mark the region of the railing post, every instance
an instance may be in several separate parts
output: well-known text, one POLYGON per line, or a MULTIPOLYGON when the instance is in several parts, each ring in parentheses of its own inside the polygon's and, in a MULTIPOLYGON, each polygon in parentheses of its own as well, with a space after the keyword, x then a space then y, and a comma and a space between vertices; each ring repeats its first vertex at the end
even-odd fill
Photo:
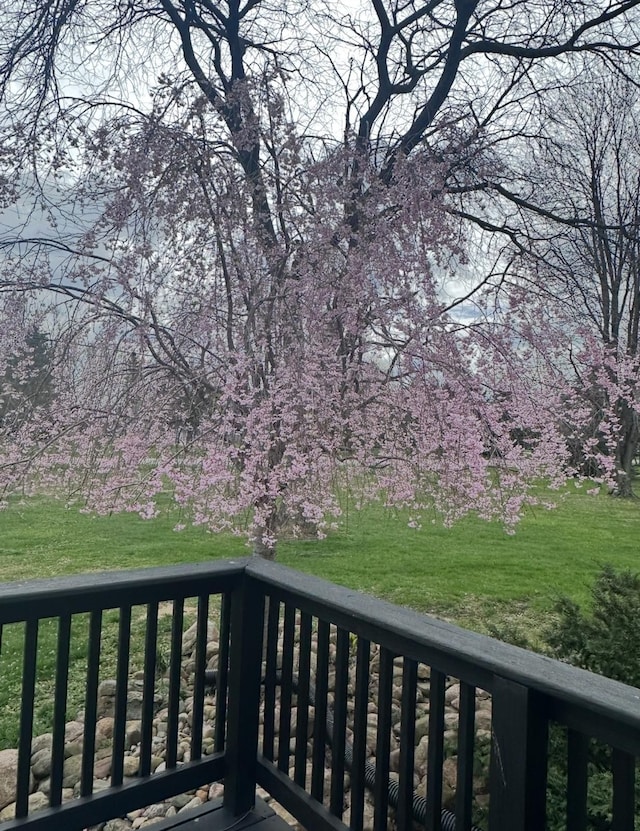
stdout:
POLYGON ((489 831, 539 831, 545 827, 547 762, 548 722, 543 713, 540 698, 527 687, 497 676, 492 691, 492 743, 490 773, 489 831))
POLYGON ((256 775, 263 631, 265 599, 263 592, 257 583, 244 577, 239 586, 231 592, 229 676, 229 695, 224 790, 224 804, 236 817, 252 809, 255 801, 256 775))

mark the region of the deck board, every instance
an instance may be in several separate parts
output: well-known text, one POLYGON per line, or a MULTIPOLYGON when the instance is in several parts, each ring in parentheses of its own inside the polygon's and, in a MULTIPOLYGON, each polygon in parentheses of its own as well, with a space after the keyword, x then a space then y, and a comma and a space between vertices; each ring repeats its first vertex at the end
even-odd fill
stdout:
POLYGON ((244 816, 236 818, 223 804, 222 799, 210 801, 201 806, 153 824, 154 831, 226 831, 231 828, 235 831, 286 831, 290 831, 290 826, 269 807, 262 799, 256 798, 256 803, 253 810, 244 816))

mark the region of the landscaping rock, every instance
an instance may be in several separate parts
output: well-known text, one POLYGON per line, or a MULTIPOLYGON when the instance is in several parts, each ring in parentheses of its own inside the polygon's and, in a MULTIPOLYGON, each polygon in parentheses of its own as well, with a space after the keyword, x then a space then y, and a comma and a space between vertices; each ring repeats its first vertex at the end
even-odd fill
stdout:
MULTIPOLYGON (((28 800, 28 813, 34 813, 49 807, 49 801, 47 796, 41 792, 37 791, 29 795, 28 800)), ((0 811, 0 821, 7 821, 15 818, 16 807, 16 803, 12 802, 0 811)))
MULTIPOLYGON (((126 831, 145 828, 222 796, 225 788, 221 783, 213 783, 138 810, 95 827, 95 831, 126 831)), ((106 679, 99 685, 93 774, 93 793, 110 788, 116 683, 106 679)), ((430 669, 418 663, 418 683, 416 691, 414 770, 414 786, 424 795, 428 752, 430 669)), ((125 783, 134 781, 140 771, 141 712, 143 674, 138 671, 129 683, 123 771, 125 783)), ((193 707, 192 673, 195 663, 193 652, 196 635, 195 624, 183 636, 183 700, 178 718, 177 763, 190 760, 193 707)), ((29 812, 47 807, 50 788, 52 734, 33 738, 31 764, 32 779, 29 812)), ((78 718, 65 726, 65 760, 63 772, 63 801, 80 796, 84 723, 78 718)), ((166 770, 166 747, 169 717, 166 678, 158 684, 155 696, 151 751, 151 772, 166 770)), ((315 708, 310 705, 306 735, 297 736, 301 712, 294 692, 289 722, 289 775, 293 778, 296 743, 302 742, 307 756, 306 787, 311 784, 315 708)), ((377 695, 380 660, 378 647, 373 647, 370 662, 370 698, 367 704, 366 744, 369 761, 375 765, 378 740, 378 714, 377 695)), ((397 781, 400 762, 399 738, 400 734, 403 660, 394 661, 394 699, 390 708, 390 777, 397 781)), ((0 751, 0 822, 15 815, 15 781, 17 765, 17 750, 0 751)), ((460 704, 460 684, 448 677, 445 694, 444 737, 446 747, 455 752, 460 704)), ((202 755, 213 753, 215 737, 216 697, 207 693, 203 702, 202 755)), ((476 696, 476 736, 478 741, 491 741, 491 700, 486 692, 478 690, 476 696)), ((443 767, 443 795, 445 807, 453 806, 456 786, 457 759, 453 756, 445 759, 443 767)), ((212 667, 217 667, 217 628, 210 624, 206 655, 212 667)), ((474 778, 474 798, 477 804, 486 803, 487 776, 483 773, 474 778)), ((349 724, 354 711, 355 668, 352 664, 349 671, 347 711, 349 724)), ((261 788, 257 792, 291 825, 298 829, 295 819, 261 788)), ((327 747, 323 787, 325 802, 329 799, 331 788, 331 749, 327 747)), ((367 794, 364 807, 364 831, 373 831, 373 812, 371 797, 367 794)), ((350 777, 344 774, 344 821, 348 826, 350 814, 350 777)), ((278 702, 274 712, 275 759, 279 751, 280 709, 278 702)), ((264 731, 264 712, 260 713, 260 737, 264 731)), ((331 687, 336 671, 331 667, 328 680, 331 687)), ((335 632, 332 632, 331 653, 335 656, 335 632)), ((317 652, 315 638, 310 646, 314 659, 317 652)), ((350 723, 347 739, 353 741, 350 723)), ((395 827, 391 811, 390 830, 395 827)), ((296 648, 295 662, 300 658, 296 648)), ((329 704, 334 696, 329 692, 329 704)))
MULTIPOLYGON (((14 802, 16 798, 16 776, 18 761, 18 751, 15 749, 8 749, 0 751, 0 810, 14 802)), ((29 788, 30 794, 35 788, 35 780, 32 774, 29 788)))

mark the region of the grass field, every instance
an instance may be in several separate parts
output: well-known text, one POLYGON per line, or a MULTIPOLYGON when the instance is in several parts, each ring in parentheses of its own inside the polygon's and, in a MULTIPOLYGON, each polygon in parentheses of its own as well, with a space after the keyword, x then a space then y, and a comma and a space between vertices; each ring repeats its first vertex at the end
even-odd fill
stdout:
MULTIPOLYGON (((640 501, 621 501, 606 496, 592 497, 573 488, 555 511, 531 510, 513 537, 506 534, 500 525, 469 519, 451 529, 429 524, 419 531, 408 528, 406 516, 374 507, 350 515, 339 530, 325 540, 292 540, 281 543, 278 558, 281 563, 422 611, 433 612, 480 631, 539 631, 560 593, 582 603, 588 603, 591 583, 603 562, 640 572, 640 501)), ((94 517, 69 510, 51 499, 16 503, 0 514, 0 582, 77 573, 205 561, 209 559, 246 556, 249 552, 242 538, 209 534, 203 527, 174 532, 175 515, 145 522, 134 515, 94 517)), ((0 747, 15 746, 21 679, 22 626, 14 625, 4 631, 0 661, 0 747)), ((51 717, 51 695, 55 664, 56 622, 44 621, 40 632, 38 701, 35 730, 45 731, 51 717)), ((70 711, 82 702, 86 652, 81 646, 71 659, 78 671, 69 691, 70 711)), ((114 656, 117 614, 114 610, 104 645, 105 673, 111 671, 108 655, 114 656)), ((133 665, 142 661, 141 649, 132 653, 133 665)))
MULTIPOLYGON (((621 500, 603 495, 594 497, 572 488, 556 510, 532 509, 511 537, 497 523, 489 524, 470 518, 449 529, 429 524, 417 531, 408 527, 405 516, 374 507, 349 515, 340 529, 325 540, 294 540, 281 542, 278 562, 422 611, 439 612, 481 629, 484 618, 507 610, 545 613, 560 593, 587 603, 590 583, 603 562, 640 571, 640 500, 621 500)), ((211 535, 202 527, 173 532, 176 516, 143 521, 134 515, 94 517, 67 509, 55 501, 38 500, 15 504, 0 514, 0 582, 88 571, 97 571, 183 563, 248 555, 244 539, 227 535, 211 535)))

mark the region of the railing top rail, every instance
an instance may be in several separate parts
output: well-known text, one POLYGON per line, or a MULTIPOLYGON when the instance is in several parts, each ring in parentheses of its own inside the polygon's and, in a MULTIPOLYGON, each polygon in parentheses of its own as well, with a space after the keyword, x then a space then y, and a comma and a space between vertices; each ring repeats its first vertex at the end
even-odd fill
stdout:
POLYGON ((550 717, 587 731, 590 716, 598 718, 600 735, 618 746, 640 749, 640 690, 545 657, 294 570, 253 557, 233 560, 126 571, 100 572, 34 581, 19 581, 0 585, 0 625, 32 619, 220 592, 234 588, 246 577, 258 582, 265 591, 401 654, 432 664, 443 671, 491 691, 495 675, 523 685, 545 697, 550 717))
POLYGON ((239 559, 130 570, 92 572, 54 578, 12 582, 0 584, 0 624, 24 621, 34 617, 41 618, 110 607, 129 603, 134 604, 185 596, 194 596, 207 592, 213 593, 224 590, 242 579, 247 559, 239 559))
POLYGON ((572 711, 583 711, 605 719, 616 725, 626 732, 626 739, 640 749, 640 689, 610 679, 413 611, 274 563, 253 558, 247 563, 246 574, 267 586, 278 597, 292 602, 316 615, 325 615, 339 625, 410 657, 432 656, 442 670, 490 690, 494 674, 512 680, 552 699, 550 716, 572 722, 572 711))

